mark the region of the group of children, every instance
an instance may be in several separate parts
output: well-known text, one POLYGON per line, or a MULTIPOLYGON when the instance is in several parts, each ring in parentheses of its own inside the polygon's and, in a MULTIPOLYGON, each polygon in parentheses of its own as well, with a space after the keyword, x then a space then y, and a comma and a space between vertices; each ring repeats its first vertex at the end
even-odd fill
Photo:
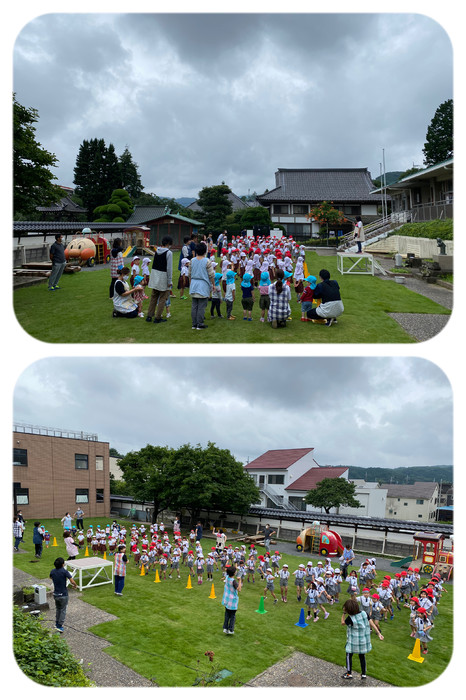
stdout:
MULTIPOLYGON (((223 247, 218 251, 213 247, 209 253, 210 264, 214 268, 215 278, 210 300, 210 318, 225 317, 231 321, 237 319, 233 314, 233 306, 236 299, 236 278, 240 279, 241 302, 244 321, 253 321, 252 313, 257 293, 260 311, 260 322, 266 322, 270 303, 268 291, 270 285, 276 280, 279 269, 283 272, 283 283, 289 286, 293 285, 297 301, 301 303, 301 321, 309 321, 306 314, 313 304, 313 291, 316 286, 316 277, 305 274, 305 246, 299 244, 290 237, 261 236, 250 239, 233 236, 231 242, 224 241, 223 247), (224 315, 221 309, 222 301, 226 304, 224 315), (218 253, 220 264, 215 258, 218 253)), ((142 259, 137 255, 132 258, 130 283, 134 291, 133 297, 138 306, 138 316, 144 318, 143 303, 148 297, 144 291, 149 281, 151 260, 148 256, 142 259)), ((188 299, 184 291, 189 290, 190 282, 189 272, 190 260, 184 254, 188 248, 184 245, 181 252, 180 271, 177 287, 181 299, 188 299)), ((165 303, 166 319, 171 317, 171 299, 176 297, 172 290, 165 303)))
POLYGON ((367 613, 370 627, 380 640, 384 639, 379 623, 394 619, 394 608, 401 612, 402 607, 409 609, 409 624, 412 636, 420 640, 422 653, 426 655, 431 630, 438 612, 438 602, 446 590, 439 574, 434 574, 429 582, 421 586, 420 568, 410 567, 391 576, 387 574, 377 584, 376 558, 363 560, 358 570, 350 569, 345 580, 339 567, 334 568, 330 557, 314 565, 312 561, 300 564, 292 573, 287 563, 281 563, 282 556, 278 550, 259 554, 253 543, 247 549, 245 544, 235 546, 231 543, 224 547, 212 546, 205 552, 193 529, 187 536, 175 530, 171 540, 163 522, 137 526, 133 524, 130 530, 115 521, 103 527, 89 526, 85 536, 82 530, 76 532, 76 543, 79 548, 90 547, 94 556, 106 552, 112 557, 120 544, 127 546, 127 558, 147 574, 159 566, 161 580, 181 578, 180 568, 185 566, 190 576, 197 577, 198 586, 203 584, 205 573, 207 582, 213 582, 214 571, 219 572, 225 581, 227 567, 236 566, 236 577, 242 584, 262 581, 264 600, 271 595, 274 604, 278 603, 275 587, 277 578, 282 602, 287 604, 289 581, 293 576, 297 602, 301 602, 304 595, 304 604, 307 608, 307 620, 319 621, 321 611, 325 620, 330 616, 327 607, 339 602, 343 583, 347 584, 346 593, 359 603, 360 609, 367 613))

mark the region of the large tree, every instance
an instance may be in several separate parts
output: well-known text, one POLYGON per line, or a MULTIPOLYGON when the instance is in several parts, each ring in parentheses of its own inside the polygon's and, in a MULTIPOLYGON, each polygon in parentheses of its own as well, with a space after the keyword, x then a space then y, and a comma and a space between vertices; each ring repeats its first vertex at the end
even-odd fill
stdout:
POLYGON ((36 129, 34 125, 39 119, 38 111, 33 108, 26 108, 19 103, 13 94, 13 191, 14 195, 13 206, 15 216, 28 217, 34 217, 37 213, 36 206, 48 206, 60 200, 64 192, 52 182, 58 178, 49 170, 59 162, 55 155, 47 151, 36 139, 35 135, 36 129))
POLYGON ((120 180, 119 164, 113 144, 106 146, 104 139, 84 140, 80 147, 74 170, 74 182, 76 186, 76 194, 83 200, 83 205, 88 211, 88 218, 91 219, 94 209, 98 206, 106 204, 111 196, 112 191, 119 188, 120 180))
POLYGON ((108 204, 97 207, 94 210, 95 221, 98 222, 125 222, 134 210, 134 208, 130 197, 127 191, 123 189, 115 189, 110 198, 108 204))
POLYGON ((449 99, 441 104, 437 109, 433 118, 427 130, 426 137, 426 141, 423 149, 425 166, 431 166, 453 157, 453 100, 449 99))
POLYGON ((232 205, 227 195, 231 193, 231 189, 222 182, 222 184, 209 187, 204 187, 199 193, 197 204, 201 208, 201 212, 196 212, 196 218, 200 219, 205 225, 207 231, 212 232, 222 230, 225 225, 225 221, 227 216, 232 213, 232 205))
POLYGON ((173 510, 185 508, 190 514, 192 524, 198 519, 201 510, 214 510, 232 512, 241 514, 247 512, 251 504, 258 501, 260 496, 259 491, 250 476, 246 474, 241 463, 237 461, 227 449, 222 449, 209 441, 206 448, 199 446, 183 445, 173 453, 168 469, 170 476, 173 510))
POLYGON ((132 156, 127 146, 123 152, 119 157, 120 187, 128 192, 133 201, 139 197, 142 194, 143 188, 138 170, 138 166, 133 160, 132 156))
POLYGON ((148 445, 138 451, 130 452, 120 459, 118 465, 123 474, 124 481, 133 496, 142 501, 153 502, 153 522, 156 521, 158 513, 165 509, 172 507, 172 490, 168 470, 173 450, 167 447, 148 445))
POLYGON ((341 506, 346 506, 358 508, 363 506, 359 503, 355 497, 355 484, 341 477, 339 478, 325 478, 318 482, 315 489, 310 490, 305 497, 305 502, 319 508, 323 508, 328 515, 331 508, 338 508, 341 506))

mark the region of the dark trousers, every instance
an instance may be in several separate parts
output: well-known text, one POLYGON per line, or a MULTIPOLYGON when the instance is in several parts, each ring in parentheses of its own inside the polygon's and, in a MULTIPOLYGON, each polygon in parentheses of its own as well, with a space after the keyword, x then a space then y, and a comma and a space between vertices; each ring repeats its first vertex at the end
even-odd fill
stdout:
POLYGON ((84 519, 78 518, 77 517, 76 524, 77 529, 81 529, 82 530, 84 529, 83 520, 84 519))
MULTIPOLYGON (((366 665, 365 654, 358 654, 361 666, 361 673, 362 675, 366 675, 366 665)), ((352 669, 352 660, 353 654, 351 653, 346 653, 346 668, 349 673, 351 673, 352 669)))
POLYGON ((120 576, 115 574, 114 576, 115 592, 116 593, 121 593, 123 590, 125 581, 125 577, 124 576, 120 576))
POLYGON ((198 326, 204 324, 204 319, 206 307, 207 307, 208 299, 207 297, 195 298, 197 297, 192 297, 192 305, 191 310, 192 322, 192 326, 198 326))
POLYGON ((66 615, 66 610, 68 602, 68 595, 64 596, 54 596, 55 603, 56 609, 56 627, 63 627, 66 615))
POLYGON ((234 630, 235 622, 236 610, 231 610, 227 608, 225 608, 225 614, 223 628, 224 629, 228 630, 233 632, 234 630))
POLYGON ((35 547, 35 555, 38 557, 40 557, 42 553, 43 545, 42 543, 37 544, 36 542, 35 547))
POLYGON ((220 307, 221 301, 219 298, 212 298, 211 303, 211 308, 210 310, 211 316, 215 316, 214 315, 215 310, 220 318, 221 314, 221 310, 220 307))

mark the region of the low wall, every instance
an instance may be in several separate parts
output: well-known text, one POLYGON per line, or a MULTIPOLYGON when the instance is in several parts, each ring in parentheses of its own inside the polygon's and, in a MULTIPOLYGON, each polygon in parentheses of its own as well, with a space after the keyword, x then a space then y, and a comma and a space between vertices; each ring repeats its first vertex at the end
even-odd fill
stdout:
MULTIPOLYGON (((364 250, 369 253, 375 252, 386 253, 398 253, 405 256, 409 253, 414 252, 416 257, 425 258, 432 258, 439 253, 439 248, 435 239, 431 239, 416 237, 393 235, 364 246, 364 250)), ((444 241, 446 248, 446 256, 453 255, 453 241, 444 241)))

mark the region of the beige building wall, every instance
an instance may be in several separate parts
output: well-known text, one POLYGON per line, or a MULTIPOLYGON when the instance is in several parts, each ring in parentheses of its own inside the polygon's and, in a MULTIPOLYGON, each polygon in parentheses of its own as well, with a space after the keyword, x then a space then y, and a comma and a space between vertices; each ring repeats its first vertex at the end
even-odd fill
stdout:
POLYGON ((21 509, 25 519, 63 517, 68 510, 73 515, 79 504, 87 517, 102 517, 110 515, 109 454, 109 443, 104 442, 19 432, 13 432, 13 449, 27 450, 27 466, 13 465, 14 495, 22 492, 18 489, 28 489, 28 503, 22 503, 21 496, 13 506, 14 511, 21 509), (76 468, 79 463, 75 455, 87 455, 87 469, 76 468), (76 489, 88 491, 88 502, 79 501, 82 496, 76 495, 76 489))

